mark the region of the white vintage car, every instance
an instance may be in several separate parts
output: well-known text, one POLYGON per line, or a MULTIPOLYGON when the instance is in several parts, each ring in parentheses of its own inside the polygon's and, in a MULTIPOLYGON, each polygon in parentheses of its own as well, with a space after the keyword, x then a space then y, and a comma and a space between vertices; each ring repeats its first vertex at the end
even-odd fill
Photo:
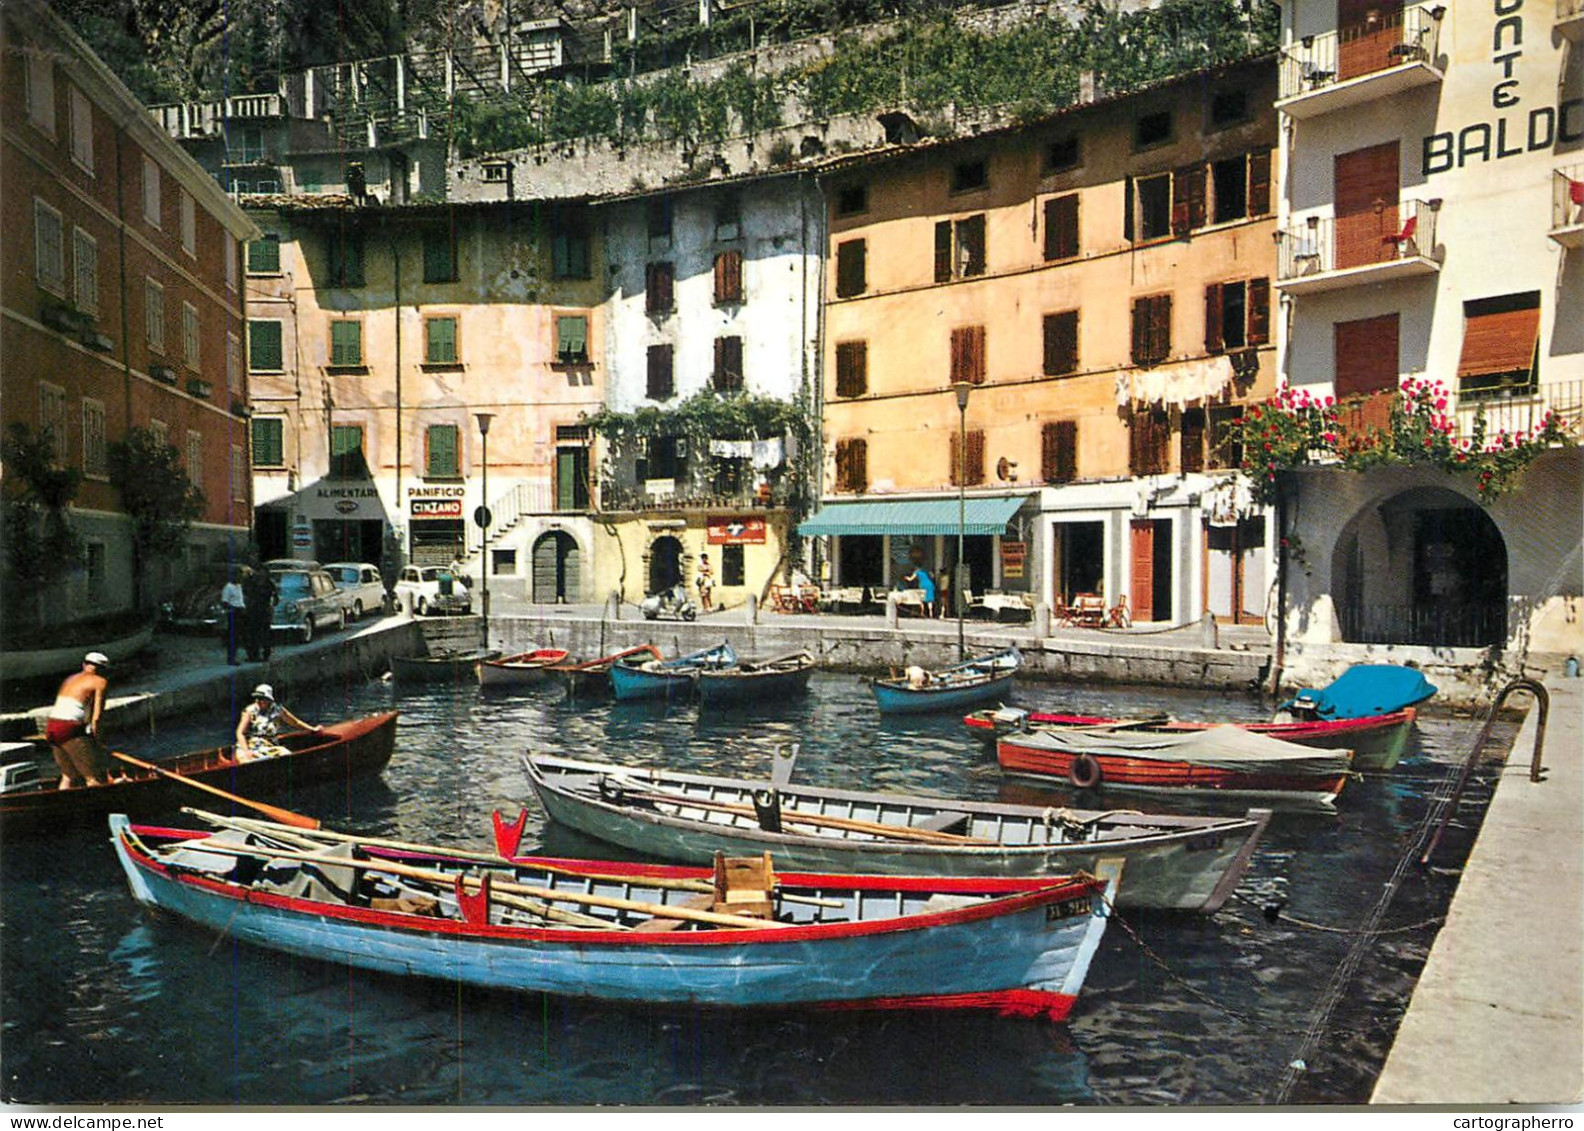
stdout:
POLYGON ((369 613, 378 613, 383 609, 385 598, 384 582, 378 567, 368 563, 344 562, 334 562, 323 567, 346 598, 351 617, 358 619, 369 613))
POLYGON ((447 566, 409 566, 403 568, 395 587, 396 596, 413 614, 419 616, 454 613, 465 615, 471 613, 471 592, 447 566))

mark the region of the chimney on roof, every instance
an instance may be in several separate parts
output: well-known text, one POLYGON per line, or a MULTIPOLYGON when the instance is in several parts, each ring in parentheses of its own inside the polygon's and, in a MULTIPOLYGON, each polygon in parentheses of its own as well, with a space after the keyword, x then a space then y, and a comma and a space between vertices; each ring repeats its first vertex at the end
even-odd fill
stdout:
POLYGON ((1091 69, 1085 69, 1079 74, 1077 102, 1081 105, 1094 103, 1097 98, 1097 80, 1095 71, 1091 69))

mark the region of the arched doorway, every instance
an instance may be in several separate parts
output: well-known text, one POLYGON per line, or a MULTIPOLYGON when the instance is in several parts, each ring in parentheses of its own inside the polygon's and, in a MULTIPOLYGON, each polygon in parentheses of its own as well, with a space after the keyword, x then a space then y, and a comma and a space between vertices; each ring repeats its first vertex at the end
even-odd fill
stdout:
POLYGON ((683 548, 680 539, 667 535, 657 538, 651 545, 649 551, 648 578, 648 594, 656 593, 670 588, 683 580, 682 565, 683 548))
POLYGON ((581 592, 581 557, 579 547, 571 535, 561 531, 552 531, 541 536, 534 544, 532 555, 533 600, 540 603, 567 603, 577 600, 581 592))
POLYGON ((1343 529, 1333 562, 1334 598, 1343 641, 1482 648, 1507 639, 1508 559, 1505 540, 1486 511, 1460 494, 1441 488, 1421 488, 1403 492, 1359 513, 1343 529))

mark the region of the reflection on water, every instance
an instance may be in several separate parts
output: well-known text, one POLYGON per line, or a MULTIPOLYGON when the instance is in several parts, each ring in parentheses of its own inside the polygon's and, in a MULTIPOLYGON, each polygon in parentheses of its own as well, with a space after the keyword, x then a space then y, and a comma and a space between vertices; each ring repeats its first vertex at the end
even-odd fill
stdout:
MULTIPOLYGON (((1113 923, 1074 1017, 1067 1025, 934 1014, 731 1014, 609 1007, 377 975, 238 945, 136 907, 103 837, 82 830, 0 845, 0 1034, 5 1098, 16 1102, 207 1104, 1104 1105, 1256 1104, 1270 1101, 1335 970, 1418 822, 1473 737, 1467 722, 1424 720, 1407 755, 1393 775, 1350 783, 1334 816, 1279 814, 1235 898, 1217 917, 1135 916, 1113 923)), ((882 720, 856 675, 818 675, 809 694, 702 718, 690 705, 569 703, 555 686, 486 697, 470 684, 403 689, 381 682, 346 682, 289 704, 303 718, 325 720, 394 707, 402 711, 395 758, 381 777, 299 791, 288 802, 343 829, 488 850, 490 810, 530 810, 525 842, 557 855, 621 855, 563 829, 546 829, 519 766, 526 751, 762 777, 777 746, 798 743, 797 778, 830 786, 1061 803, 1072 796, 1001 779, 992 752, 951 717, 882 720)), ((1412 869, 1382 925, 1399 930, 1374 940, 1295 1098, 1298 1103, 1365 1100, 1431 943, 1489 794, 1476 781, 1431 870, 1412 869)), ((1153 688, 1108 688, 1020 685, 1020 704, 1132 716, 1166 710, 1185 717, 1258 718, 1267 709, 1253 697, 1153 688)), ((134 753, 157 756, 225 741, 233 720, 217 717, 123 742, 134 753)), ((1133 809, 1171 806, 1136 793, 1078 801, 1133 809)))

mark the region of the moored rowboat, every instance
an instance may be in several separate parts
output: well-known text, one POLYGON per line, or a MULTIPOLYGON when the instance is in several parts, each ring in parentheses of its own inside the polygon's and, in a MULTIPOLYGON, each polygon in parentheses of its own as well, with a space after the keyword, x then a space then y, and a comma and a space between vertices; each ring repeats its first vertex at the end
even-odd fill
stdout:
MULTIPOLYGON (((1120 907, 1214 912, 1225 902, 1246 869, 1271 814, 1258 808, 1241 817, 1191 816, 1069 810, 792 785, 581 761, 549 755, 529 755, 524 761, 530 784, 549 818, 567 827, 649 857, 689 862, 705 861, 717 851, 743 855, 770 850, 784 868, 894 875, 1029 876, 1097 871, 1103 859, 1120 858, 1124 863, 1118 898, 1120 907)), ((516 856, 526 815, 509 824, 495 817, 497 852, 516 856)))
POLYGON ((630 657, 642 657, 656 661, 663 660, 663 655, 654 644, 645 644, 596 659, 573 663, 560 663, 552 666, 551 672, 563 678, 566 684, 569 695, 575 698, 589 698, 609 696, 612 692, 610 673, 615 664, 630 657))
POLYGON ((619 700, 684 698, 692 694, 699 673, 703 670, 729 667, 737 662, 737 657, 729 642, 724 641, 718 645, 669 660, 644 660, 634 656, 616 662, 611 668, 610 675, 614 697, 619 700))
MULTIPOLYGON (((157 763, 165 771, 234 792, 288 797, 295 788, 377 771, 389 763, 394 747, 397 713, 391 712, 326 725, 322 732, 294 732, 281 735, 274 741, 288 753, 238 763, 230 746, 192 753, 157 763)), ((56 777, 36 779, 35 783, 0 793, 0 824, 7 835, 32 829, 52 828, 76 819, 101 820, 111 812, 151 814, 189 804, 196 795, 189 788, 150 771, 134 770, 104 786, 58 790, 56 777)))
POLYGON ((941 710, 953 710, 1006 695, 1011 691, 1016 673, 1021 663, 1020 652, 1014 647, 946 668, 930 671, 917 670, 901 678, 872 680, 872 689, 881 713, 920 713, 941 710))
POLYGON ((481 662, 499 657, 500 651, 476 648, 437 652, 419 656, 394 656, 390 658, 391 673, 400 682, 426 682, 457 681, 474 678, 475 668, 481 662))
POLYGON ((1207 730, 1219 725, 1227 725, 1280 740, 1314 748, 1353 749, 1352 769, 1359 771, 1387 771, 1395 766, 1406 746, 1417 712, 1412 706, 1384 715, 1345 719, 1314 719, 1282 722, 1194 721, 1158 716, 1134 720, 1066 713, 1033 712, 1004 707, 977 711, 964 717, 963 723, 992 743, 998 736, 1029 730, 1093 727, 1124 728, 1143 732, 1180 733, 1207 730))
POLYGON ((497 688, 531 686, 547 679, 553 666, 566 660, 568 653, 565 649, 540 649, 509 656, 480 660, 476 666, 480 685, 487 688, 497 688))
POLYGON ((755 701, 762 703, 805 692, 817 663, 808 651, 800 651, 761 661, 745 661, 729 667, 701 669, 698 674, 697 689, 701 706, 718 706, 755 701))
POLYGON ((1347 777, 1352 751, 1316 750, 1224 725, 1205 730, 1179 733, 1153 733, 1102 727, 1043 730, 1000 737, 996 754, 1003 772, 1048 780, 1055 779, 1078 788, 1212 791, 1224 797, 1278 799, 1286 806, 1331 808, 1347 777))
POLYGON ((218 835, 137 827, 118 814, 110 819, 115 850, 135 899, 242 942, 314 959, 507 990, 550 993, 615 1003, 736 1008, 980 1009, 1060 1020, 1070 1013, 1103 934, 1105 885, 1091 877, 964 879, 773 874, 768 861, 718 861, 714 870, 585 861, 529 860, 484 869, 476 855, 286 830, 263 822, 233 821, 218 835))

